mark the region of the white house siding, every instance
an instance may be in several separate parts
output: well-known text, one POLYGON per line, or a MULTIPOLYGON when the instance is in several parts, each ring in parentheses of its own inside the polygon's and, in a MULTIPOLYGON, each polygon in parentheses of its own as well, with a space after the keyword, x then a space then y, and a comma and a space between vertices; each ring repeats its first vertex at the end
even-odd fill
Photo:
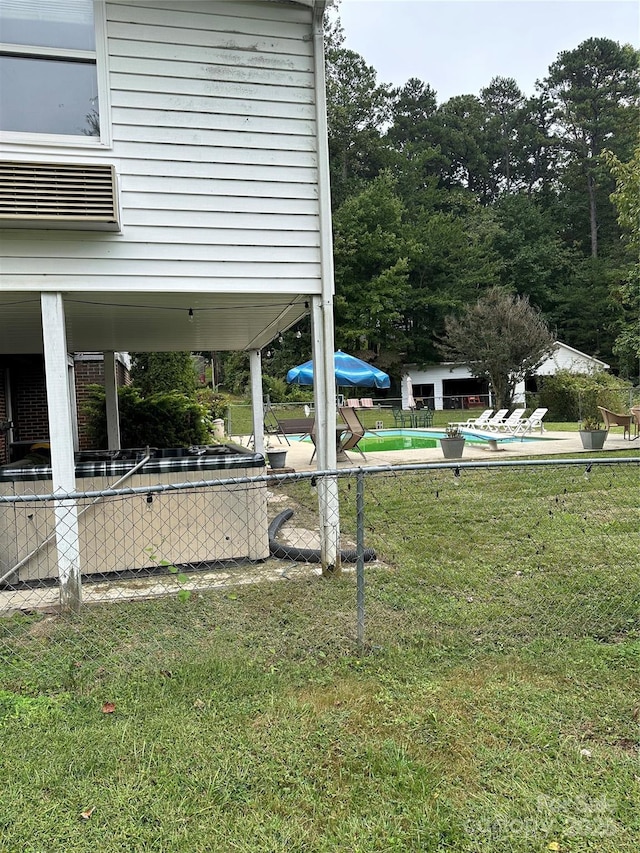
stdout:
POLYGON ((110 2, 106 4, 113 149, 4 147, 3 156, 17 159, 114 163, 119 174, 122 233, 13 230, 3 232, 2 287, 14 290, 155 290, 320 293, 320 250, 311 8, 275 2, 185 2, 147 3, 141 2, 110 2))

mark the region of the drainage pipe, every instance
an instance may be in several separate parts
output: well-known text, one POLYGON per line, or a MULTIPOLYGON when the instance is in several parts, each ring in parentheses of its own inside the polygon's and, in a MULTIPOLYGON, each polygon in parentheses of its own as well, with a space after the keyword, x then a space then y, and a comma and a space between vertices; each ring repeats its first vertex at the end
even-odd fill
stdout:
MULTIPOLYGON (((287 509, 280 513, 271 523, 268 530, 270 555, 282 559, 287 559, 298 562, 321 563, 321 549, 301 548, 280 543, 275 538, 281 526, 294 515, 293 510, 287 509)), ((357 563, 357 550, 341 550, 340 555, 342 562, 349 563, 357 563)), ((374 549, 364 549, 363 553, 365 562, 371 562, 377 559, 374 549)))

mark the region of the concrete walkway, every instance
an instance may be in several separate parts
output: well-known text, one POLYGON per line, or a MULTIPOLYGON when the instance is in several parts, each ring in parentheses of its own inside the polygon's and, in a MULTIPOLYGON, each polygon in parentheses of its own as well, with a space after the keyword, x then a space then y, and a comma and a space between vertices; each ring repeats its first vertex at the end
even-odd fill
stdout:
MULTIPOLYGON (((541 440, 512 441, 500 443, 497 451, 491 450, 487 443, 474 443, 466 441, 462 461, 489 461, 561 454, 583 453, 593 457, 612 455, 621 450, 636 450, 640 456, 640 439, 623 440, 622 428, 610 431, 602 451, 584 451, 578 431, 545 431, 541 437, 538 432, 528 438, 540 437, 541 440)), ((352 451, 348 453, 350 461, 338 463, 338 468, 412 464, 426 462, 445 462, 440 445, 435 448, 378 452, 365 452, 366 460, 357 452, 352 451)), ((298 442, 292 440, 289 447, 283 437, 280 444, 272 435, 271 442, 277 449, 287 449, 287 469, 298 471, 317 470, 316 458, 310 463, 313 447, 309 441, 298 442)), ((242 444, 247 447, 248 437, 244 437, 242 444)))

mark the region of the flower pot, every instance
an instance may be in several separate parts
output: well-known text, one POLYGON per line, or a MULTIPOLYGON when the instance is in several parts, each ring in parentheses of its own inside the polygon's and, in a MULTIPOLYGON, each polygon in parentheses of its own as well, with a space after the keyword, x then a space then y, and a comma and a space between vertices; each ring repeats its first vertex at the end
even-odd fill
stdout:
POLYGON ((441 438, 440 442, 444 457, 447 459, 458 459, 462 457, 465 443, 465 437, 459 438, 441 438))
POLYGON ((582 443, 584 449, 591 450, 602 450, 607 434, 607 430, 601 429, 603 430, 581 430, 579 431, 582 443))
POLYGON ((274 469, 280 469, 285 467, 286 463, 287 450, 267 450, 267 454, 269 466, 274 469))

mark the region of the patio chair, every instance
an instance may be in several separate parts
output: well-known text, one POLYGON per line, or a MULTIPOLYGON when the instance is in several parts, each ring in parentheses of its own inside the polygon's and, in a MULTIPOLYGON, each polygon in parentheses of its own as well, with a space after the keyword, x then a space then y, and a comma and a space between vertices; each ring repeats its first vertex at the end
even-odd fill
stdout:
POLYGON ((422 409, 417 409, 416 412, 412 413, 413 421, 417 427, 431 427, 433 423, 433 412, 434 411, 427 407, 422 409))
POLYGON ((603 419, 607 432, 611 426, 623 426, 623 441, 629 434, 629 438, 631 441, 631 425, 633 418, 632 414, 627 415, 614 412, 603 407, 597 406, 598 409, 603 419))
POLYGON ((522 423, 523 416, 526 410, 522 408, 515 410, 506 418, 495 426, 495 430, 499 432, 504 432, 512 434, 517 430, 522 423))
POLYGON ((350 398, 346 400, 347 407, 355 409, 360 407, 360 402, 359 398, 350 398))
POLYGON ((540 432, 542 435, 543 429, 543 425, 542 421, 548 410, 547 408, 537 408, 532 414, 522 421, 516 424, 516 425, 512 432, 516 435, 524 437, 528 433, 538 426, 540 427, 540 432))
MULTIPOLYGON (((457 427, 485 427, 492 415, 494 409, 487 409, 476 417, 470 417, 464 422, 454 422, 457 427)), ((504 410, 505 415, 507 410, 504 410)))
POLYGON ((338 454, 343 453, 349 450, 357 450, 366 461, 365 453, 358 447, 359 442, 364 436, 366 431, 356 411, 348 406, 339 410, 341 415, 347 426, 347 428, 342 435, 338 447, 338 454))
POLYGON ((505 417, 508 413, 508 409, 500 409, 482 425, 484 429, 493 430, 497 429, 499 425, 503 423, 505 419, 505 417))
POLYGON ((410 412, 404 412, 401 408, 396 406, 397 407, 392 407, 392 412, 394 419, 394 426, 397 428, 404 428, 406 421, 410 426, 410 412))
POLYGON ((374 403, 372 398, 361 398, 360 403, 360 407, 363 408, 374 408, 374 403))

